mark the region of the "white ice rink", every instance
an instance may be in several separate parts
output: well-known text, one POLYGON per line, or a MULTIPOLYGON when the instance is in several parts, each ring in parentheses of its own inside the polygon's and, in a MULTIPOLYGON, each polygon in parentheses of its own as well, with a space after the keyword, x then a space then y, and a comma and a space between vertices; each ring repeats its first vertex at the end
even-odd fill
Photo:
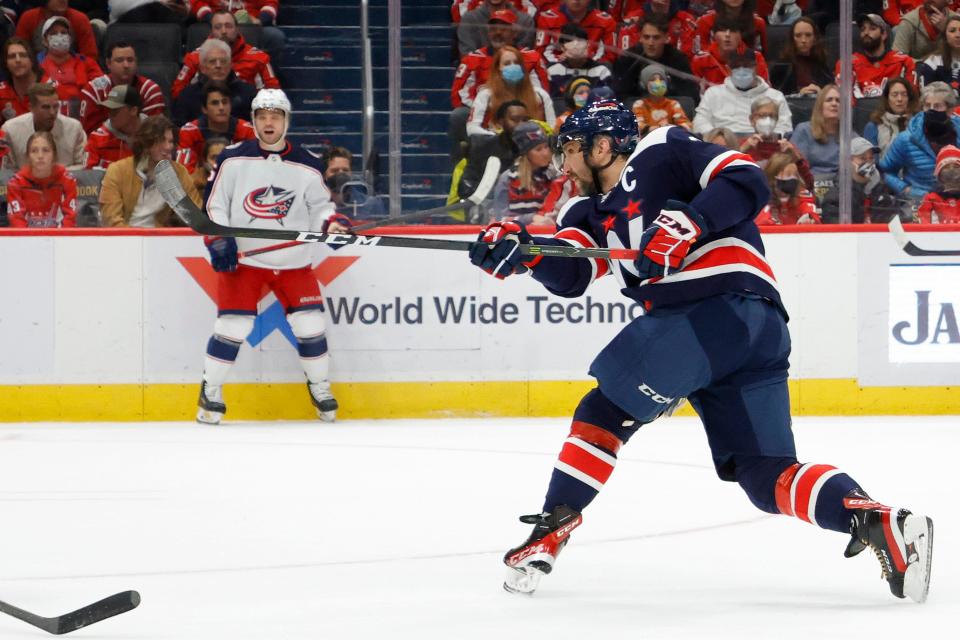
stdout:
MULTIPOLYGON (((513 596, 502 591, 502 554, 530 532, 516 517, 539 510, 554 459, 568 428, 568 420, 352 421, 329 425, 299 423, 235 424, 214 428, 185 424, 8 425, 0 427, 0 599, 45 615, 61 614, 114 592, 137 588, 144 599, 139 609, 72 634, 75 638, 210 640, 472 639, 839 638, 957 638, 960 613, 958 468, 960 418, 797 419, 795 427, 801 460, 830 463, 848 472, 879 500, 932 516, 936 530, 930 597, 925 606, 895 599, 879 576, 879 564, 868 551, 850 561, 841 557, 847 538, 789 518, 768 516, 754 509, 737 486, 717 480, 698 421, 676 418, 645 427, 622 452, 614 475, 535 597, 513 596)), ((0 615, 0 639, 41 638, 45 633, 0 615)))

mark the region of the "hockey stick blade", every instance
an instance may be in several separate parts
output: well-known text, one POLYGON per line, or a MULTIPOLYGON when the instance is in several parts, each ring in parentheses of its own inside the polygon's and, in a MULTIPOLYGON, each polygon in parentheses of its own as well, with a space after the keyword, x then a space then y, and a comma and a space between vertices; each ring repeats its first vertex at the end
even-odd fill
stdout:
POLYGON ((0 601, 0 611, 54 635, 62 635, 129 611, 139 606, 141 599, 138 592, 133 590, 118 593, 69 613, 55 617, 44 617, 24 610, 4 602, 0 601))
POLYGON ((888 227, 899 247, 906 253, 911 256, 960 256, 960 250, 946 250, 924 249, 918 246, 912 242, 904 229, 898 216, 894 216, 889 222, 888 227))

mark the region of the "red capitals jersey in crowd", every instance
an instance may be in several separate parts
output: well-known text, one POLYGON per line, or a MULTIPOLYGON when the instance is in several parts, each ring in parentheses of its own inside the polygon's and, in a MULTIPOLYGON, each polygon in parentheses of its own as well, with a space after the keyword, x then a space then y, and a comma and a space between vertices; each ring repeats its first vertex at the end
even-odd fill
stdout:
POLYGON ((85 169, 106 169, 111 163, 133 155, 129 138, 116 131, 108 120, 90 134, 85 147, 86 155, 85 169))
POLYGON ((918 215, 921 223, 928 224, 960 224, 960 192, 929 192, 924 197, 918 210, 918 215))
MULTIPOLYGON (((667 24, 668 43, 682 52, 689 57, 693 56, 697 31, 696 26, 696 20, 693 15, 685 11, 677 11, 667 24)), ((627 50, 640 43, 640 22, 645 15, 642 7, 626 17, 630 22, 620 29, 618 36, 618 45, 621 50, 627 50)))
MULTIPOLYGON (((695 38, 694 50, 697 51, 704 49, 712 42, 711 32, 717 18, 716 11, 709 11, 698 19, 696 24, 697 28, 697 34, 695 38)), ((744 40, 748 46, 764 53, 767 53, 767 38, 766 23, 764 19, 758 15, 754 14, 753 21, 755 37, 753 42, 748 42, 745 33, 744 40)))
POLYGON ((201 117, 186 124, 180 129, 178 147, 176 154, 176 161, 183 165, 192 173, 196 170, 197 166, 204 161, 203 152, 206 141, 209 137, 223 137, 229 139, 231 144, 242 141, 255 138, 255 132, 251 123, 243 119, 231 117, 227 132, 223 133, 215 132, 209 129, 206 117, 201 117))
MULTIPOLYGON (((538 11, 559 7, 560 0, 508 0, 508 3, 512 6, 514 10, 521 13, 525 13, 534 18, 538 11)), ((478 8, 484 3, 484 0, 454 0, 451 7, 451 15, 453 23, 459 23, 465 14, 478 8)))
POLYGON ((808 223, 821 223, 821 219, 817 211, 816 200, 812 193, 806 190, 801 190, 796 197, 785 201, 779 200, 773 195, 769 204, 760 212, 755 220, 756 225, 788 225, 808 223), (803 223, 799 220, 807 216, 803 223))
POLYGON ((887 23, 892 27, 898 25, 903 15, 924 4, 924 0, 883 0, 883 11, 882 16, 887 23))
POLYGON ((215 11, 224 10, 234 13, 244 9, 250 16, 259 20, 261 12, 270 14, 275 22, 279 3, 279 0, 196 0, 189 5, 191 14, 200 22, 215 11))
MULTIPOLYGON (((469 53, 462 57, 455 76, 451 91, 451 103, 454 108, 462 106, 472 106, 473 102, 480 87, 487 82, 493 59, 494 51, 490 46, 469 53)), ((524 65, 531 77, 531 81, 542 88, 549 90, 549 82, 546 69, 543 64, 543 60, 538 51, 529 49, 522 49, 521 53, 524 65)))
MULTIPOLYGON (((232 68, 241 80, 253 85, 258 89, 265 88, 280 88, 280 84, 272 68, 269 55, 265 52, 245 42, 242 35, 238 35, 232 47, 231 64, 232 68)), ((196 80, 200 65, 199 50, 195 50, 184 55, 183 65, 171 88, 171 94, 174 99, 190 84, 196 80)))
MULTIPOLYGON (((618 56, 614 49, 617 27, 617 23, 609 14, 593 9, 578 24, 586 31, 590 45, 590 55, 595 61, 613 63, 618 56)), ((557 55, 561 51, 558 47, 558 38, 560 30, 570 21, 566 13, 561 10, 556 11, 550 10, 539 14, 536 21, 537 32, 536 39, 536 46, 538 50, 548 63, 558 62, 557 55)))
MULTIPOLYGON (((713 43, 709 48, 695 55, 691 62, 692 73, 712 85, 722 84, 730 74, 730 67, 722 60, 717 43, 713 43)), ((756 63, 756 73, 769 83, 769 71, 764 58, 759 51, 754 51, 756 63)), ((740 51, 743 52, 748 48, 741 42, 740 51)))
POLYGON ((40 66, 45 76, 56 81, 57 94, 61 102, 61 112, 69 116, 71 104, 76 104, 78 109, 81 95, 81 88, 93 79, 104 73, 95 60, 79 54, 73 54, 61 65, 56 64, 50 56, 44 56, 40 62, 40 66))
MULTIPOLYGON (((914 86, 918 85, 914 59, 903 53, 891 49, 878 59, 872 62, 865 54, 858 52, 853 54, 852 65, 854 85, 853 92, 855 98, 872 98, 881 96, 888 80, 897 77, 903 77, 914 86)), ((838 84, 840 71, 838 60, 835 68, 835 72, 838 84)))
POLYGON ((77 186, 76 180, 62 165, 56 164, 50 176, 46 178, 35 178, 29 166, 25 167, 12 177, 7 186, 8 217, 11 227, 57 227, 59 213, 63 216, 60 226, 67 227, 76 227, 76 208, 77 186))
MULTIPOLYGON (((91 80, 81 89, 79 118, 85 132, 90 133, 106 121, 109 116, 109 110, 101 105, 108 95, 113 86, 113 80, 109 74, 104 74, 91 80)), ((150 116, 163 114, 166 106, 162 91, 156 83, 148 78, 136 74, 130 84, 138 89, 142 103, 141 113, 150 116)))
POLYGON ((29 112, 29 100, 27 94, 21 95, 17 94, 12 84, 5 81, 0 82, 0 124, 14 117, 29 112))

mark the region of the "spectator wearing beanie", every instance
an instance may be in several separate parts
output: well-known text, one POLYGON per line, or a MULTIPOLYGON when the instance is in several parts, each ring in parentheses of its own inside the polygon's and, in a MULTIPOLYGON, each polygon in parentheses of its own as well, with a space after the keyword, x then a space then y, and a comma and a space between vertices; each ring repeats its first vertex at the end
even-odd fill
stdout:
POLYGON ((564 102, 567 108, 564 112, 557 117, 554 129, 558 130, 568 116, 588 103, 592 87, 591 79, 583 76, 573 78, 568 84, 564 93, 564 102))
POLYGON ((77 182, 57 159, 56 142, 49 131, 37 131, 30 136, 26 144, 27 164, 10 179, 7 188, 8 213, 11 227, 76 227, 76 210, 77 182))
POLYGON ((633 103, 632 110, 637 119, 638 126, 642 136, 654 129, 668 125, 679 125, 691 131, 692 125, 678 101, 666 97, 668 90, 667 73, 662 66, 654 64, 645 67, 641 73, 641 83, 645 90, 646 95, 633 103))
POLYGON ((960 223, 960 149, 953 145, 946 145, 939 152, 936 159, 935 176, 937 180, 937 188, 925 195, 918 210, 919 222, 929 224, 955 224, 960 223))

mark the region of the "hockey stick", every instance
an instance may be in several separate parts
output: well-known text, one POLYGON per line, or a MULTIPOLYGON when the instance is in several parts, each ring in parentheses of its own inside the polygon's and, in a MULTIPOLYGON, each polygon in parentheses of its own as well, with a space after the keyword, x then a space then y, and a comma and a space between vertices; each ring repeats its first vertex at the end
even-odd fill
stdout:
POLYGON ((893 216, 889 222, 888 227, 897 243, 904 252, 912 256, 960 256, 960 250, 951 250, 923 249, 912 242, 904 229, 898 216, 893 216))
POLYGON ((54 617, 44 617, 24 610, 4 602, 0 601, 0 611, 54 635, 62 635, 129 611, 137 607, 140 603, 141 598, 137 591, 126 591, 118 593, 69 613, 54 617))
MULTIPOLYGON (((164 200, 188 226, 202 235, 269 239, 304 242, 319 242, 334 246, 345 246, 349 245, 415 248, 443 250, 470 251, 478 242, 407 237, 326 233, 281 229, 268 229, 224 226, 214 222, 187 196, 170 162, 162 159, 157 165, 155 171, 156 184, 164 200)), ((519 248, 522 255, 553 257, 568 257, 634 260, 640 255, 635 249, 617 249, 547 245, 521 244, 519 248)))
MULTIPOLYGON (((497 156, 490 156, 488 160, 481 178, 476 189, 470 196, 460 199, 456 202, 443 206, 387 218, 359 225, 351 228, 353 233, 415 220, 432 216, 449 213, 468 204, 478 205, 486 199, 499 177, 501 162, 497 156)), ((243 258, 296 246, 302 243, 296 241, 290 241, 239 253, 238 257, 243 258)))

